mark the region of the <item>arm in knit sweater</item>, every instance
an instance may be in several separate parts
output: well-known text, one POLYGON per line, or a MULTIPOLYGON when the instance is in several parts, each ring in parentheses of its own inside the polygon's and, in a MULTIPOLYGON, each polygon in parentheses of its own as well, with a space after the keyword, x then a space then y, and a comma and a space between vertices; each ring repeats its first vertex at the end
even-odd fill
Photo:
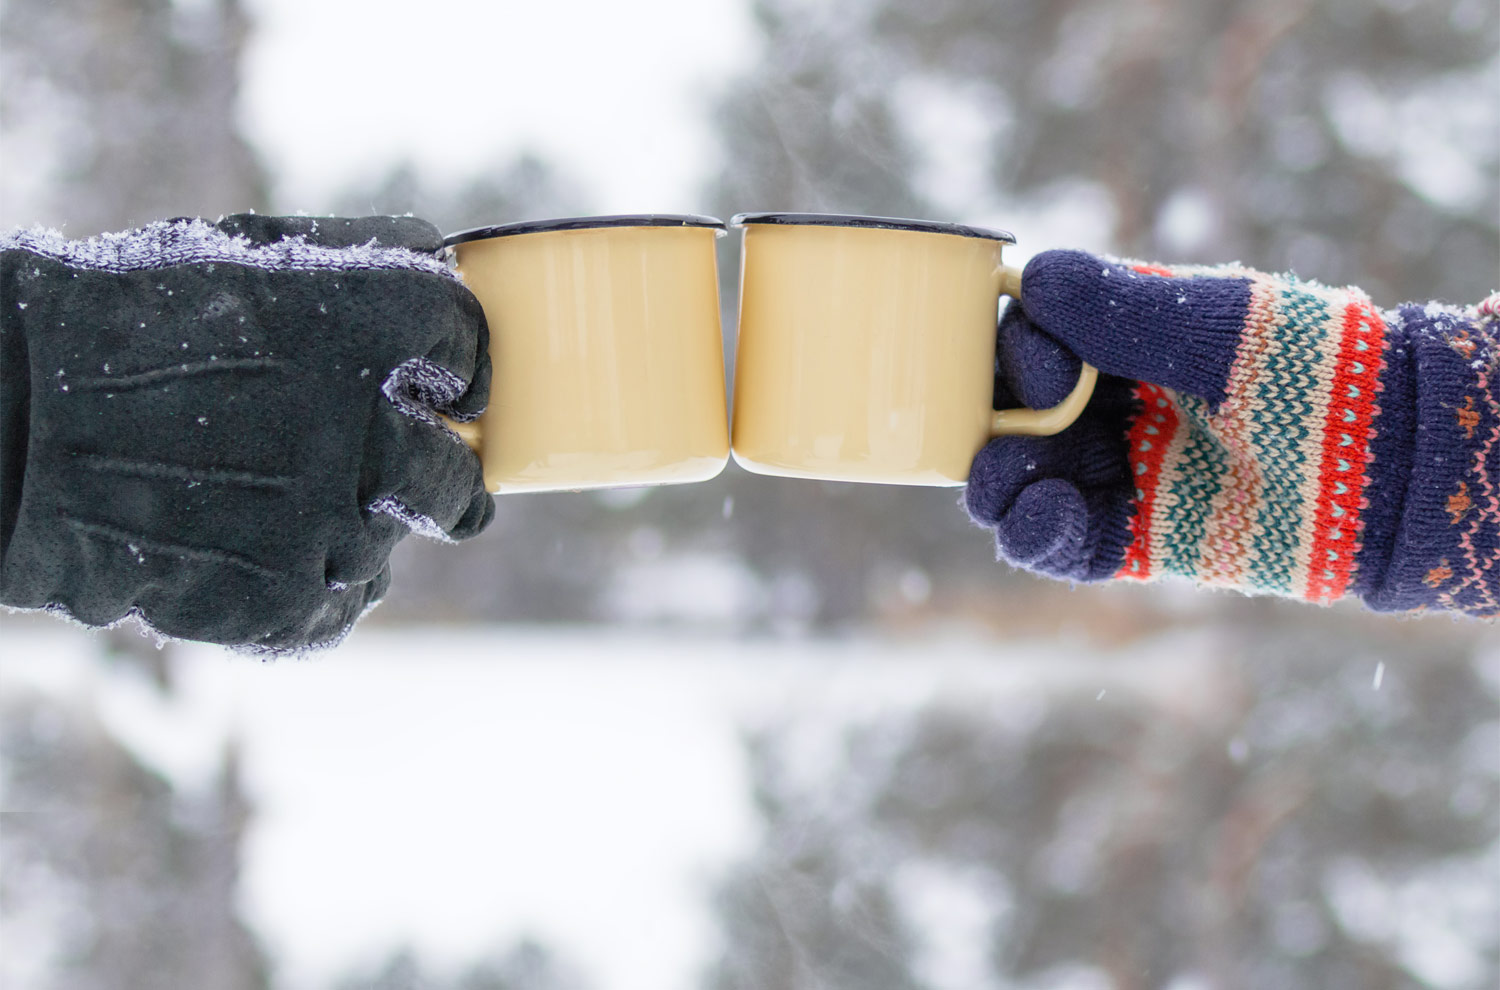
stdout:
POLYGON ((1443 610, 1491 619, 1500 613, 1500 294, 1468 308, 1413 303, 1382 312, 1363 292, 1235 267, 1165 267, 1055 250, 1035 257, 1024 272, 1022 304, 1010 306, 1001 322, 996 401, 1044 407, 1068 391, 1081 358, 1103 373, 1094 400, 1078 422, 1054 438, 1006 437, 991 442, 974 461, 965 501, 976 523, 994 530, 1001 557, 1037 573, 1076 581, 1148 580, 1174 574, 1206 585, 1327 603, 1350 595, 1381 611, 1443 610))

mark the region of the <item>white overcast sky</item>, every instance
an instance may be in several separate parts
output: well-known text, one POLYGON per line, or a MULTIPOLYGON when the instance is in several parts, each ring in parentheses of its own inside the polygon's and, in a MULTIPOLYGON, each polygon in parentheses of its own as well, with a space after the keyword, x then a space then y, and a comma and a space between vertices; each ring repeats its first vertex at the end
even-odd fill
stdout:
POLYGON ((534 150, 580 180, 598 212, 702 211, 702 185, 715 160, 707 110, 716 88, 751 61, 755 40, 744 0, 497 0, 423 0, 250 0, 256 28, 245 66, 243 114, 246 131, 275 173, 280 206, 316 213, 328 209, 333 196, 356 180, 378 177, 403 158, 415 162, 426 176, 461 180, 517 151, 534 150))

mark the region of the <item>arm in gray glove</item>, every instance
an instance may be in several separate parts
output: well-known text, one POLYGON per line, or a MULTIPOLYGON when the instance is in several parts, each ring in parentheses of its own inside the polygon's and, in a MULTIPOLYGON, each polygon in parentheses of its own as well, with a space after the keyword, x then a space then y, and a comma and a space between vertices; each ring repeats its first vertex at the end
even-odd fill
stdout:
POLYGON ((47 609, 96 627, 133 615, 164 635, 276 653, 332 645, 383 595, 389 583, 388 553, 408 530, 453 541, 480 533, 493 514, 477 458, 434 414, 470 421, 485 407, 489 382, 486 325, 479 304, 439 259, 439 231, 419 219, 239 216, 220 221, 178 220, 78 242, 39 229, 0 236, 0 602, 14 608, 47 609))

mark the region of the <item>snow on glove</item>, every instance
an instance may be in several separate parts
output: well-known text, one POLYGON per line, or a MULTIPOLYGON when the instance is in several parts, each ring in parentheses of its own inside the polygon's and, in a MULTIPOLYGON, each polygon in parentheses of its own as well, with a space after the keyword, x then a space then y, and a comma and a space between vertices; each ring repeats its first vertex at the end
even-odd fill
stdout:
POLYGON ((1055 250, 1034 257, 1024 270, 1022 304, 1009 306, 1000 324, 997 401, 1042 408, 1061 399, 1076 378, 1080 358, 1102 371, 1095 398, 1078 422, 1054 438, 1004 437, 991 442, 975 460, 965 496, 976 523, 994 529, 1001 557, 1040 574, 1081 581, 1180 575, 1208 585, 1327 603, 1351 594, 1378 610, 1441 609, 1494 618, 1500 608, 1500 295, 1464 310, 1428 303, 1379 312, 1362 292, 1237 267, 1165 267, 1055 250))
POLYGON ((388 553, 408 530, 451 541, 478 534, 493 516, 477 458, 434 414, 473 420, 486 404, 489 380, 486 324, 478 303, 437 255, 442 237, 429 223, 409 218, 277 218, 249 215, 210 223, 187 218, 78 242, 39 228, 0 237, 0 384, 0 601, 11 607, 48 609, 97 627, 134 615, 164 635, 278 652, 335 644, 389 586, 388 553))

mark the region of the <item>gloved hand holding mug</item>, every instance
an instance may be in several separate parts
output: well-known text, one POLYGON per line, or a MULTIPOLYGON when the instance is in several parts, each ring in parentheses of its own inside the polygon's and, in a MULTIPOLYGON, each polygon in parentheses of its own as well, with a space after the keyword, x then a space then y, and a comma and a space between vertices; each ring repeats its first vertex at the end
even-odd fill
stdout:
POLYGON ((1077 581, 1185 576, 1201 584, 1326 603, 1352 594, 1376 610, 1437 609, 1493 618, 1500 608, 1500 296, 1470 308, 1412 304, 1381 312, 1362 292, 1231 266, 1171 267, 1101 258, 1075 250, 1038 254, 1025 268, 1021 303, 1009 306, 999 328, 997 400, 1039 408, 1055 403, 1073 385, 1081 358, 1102 372, 1093 401, 1078 422, 1053 438, 1005 437, 991 442, 974 461, 965 500, 973 520, 994 531, 1001 557, 1037 573, 1077 581))
POLYGON ((162 634, 276 653, 332 645, 384 594, 390 579, 387 556, 407 530, 448 541, 480 533, 494 514, 477 458, 436 414, 464 422, 476 418, 488 400, 487 328, 479 304, 440 258, 441 235, 423 220, 389 217, 350 219, 243 215, 212 223, 186 218, 77 242, 38 228, 0 237, 0 344, 5 365, 0 413, 0 598, 7 607, 56 611, 91 626, 110 625, 132 614, 162 634))

